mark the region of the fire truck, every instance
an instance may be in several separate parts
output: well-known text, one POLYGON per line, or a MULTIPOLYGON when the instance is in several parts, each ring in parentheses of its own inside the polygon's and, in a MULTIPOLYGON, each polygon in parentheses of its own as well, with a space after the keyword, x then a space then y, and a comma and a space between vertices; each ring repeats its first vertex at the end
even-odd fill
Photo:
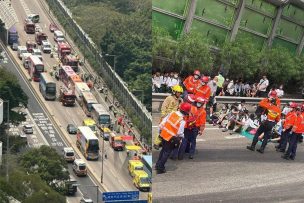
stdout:
POLYGON ((31 21, 27 19, 24 21, 24 29, 27 34, 34 34, 35 32, 35 24, 31 21))
POLYGON ((78 57, 77 57, 73 54, 68 54, 70 55, 65 55, 62 59, 62 61, 61 59, 63 65, 66 65, 72 67, 72 69, 75 71, 73 72, 78 72, 78 65, 79 61, 78 57))
POLYGON ((59 43, 58 44, 58 56, 61 61, 63 59, 65 55, 69 55, 71 53, 71 49, 69 45, 67 43, 63 42, 59 43))
POLYGON ((60 88, 59 101, 65 106, 74 106, 75 104, 76 97, 75 94, 74 90, 68 90, 67 88, 63 87, 60 88))
POLYGON ((42 32, 36 32, 35 37, 35 39, 38 45, 41 45, 43 43, 41 42, 48 39, 46 38, 48 38, 46 34, 42 32))

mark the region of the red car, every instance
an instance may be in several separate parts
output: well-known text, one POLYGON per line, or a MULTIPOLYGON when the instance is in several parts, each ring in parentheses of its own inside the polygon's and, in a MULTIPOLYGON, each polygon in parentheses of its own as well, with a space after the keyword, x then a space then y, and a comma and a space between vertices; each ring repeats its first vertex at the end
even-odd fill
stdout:
POLYGON ((49 29, 52 33, 53 32, 56 30, 58 30, 58 28, 56 24, 52 23, 49 25, 49 29))

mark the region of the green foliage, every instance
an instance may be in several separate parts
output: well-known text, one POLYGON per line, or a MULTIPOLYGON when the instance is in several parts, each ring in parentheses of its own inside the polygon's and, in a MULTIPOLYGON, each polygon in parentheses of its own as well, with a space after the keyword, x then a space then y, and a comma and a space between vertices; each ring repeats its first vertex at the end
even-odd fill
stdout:
POLYGON ((41 178, 43 180, 54 189, 59 192, 64 193, 64 186, 60 183, 69 179, 69 174, 67 170, 67 165, 64 159, 57 153, 55 149, 47 146, 42 146, 38 149, 34 149, 26 153, 21 157, 20 161, 22 166, 31 174, 38 174, 41 178))

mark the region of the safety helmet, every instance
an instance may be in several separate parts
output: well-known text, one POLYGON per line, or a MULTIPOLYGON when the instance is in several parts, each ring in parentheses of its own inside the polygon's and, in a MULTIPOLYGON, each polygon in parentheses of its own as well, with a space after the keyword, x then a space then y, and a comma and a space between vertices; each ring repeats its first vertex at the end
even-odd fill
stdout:
POLYGON ((200 71, 199 70, 195 70, 193 74, 193 75, 197 75, 200 76, 200 71))
POLYGON ((207 101, 205 98, 201 97, 197 97, 196 100, 196 102, 201 103, 206 103, 207 101))
POLYGON ((187 103, 188 102, 184 102, 180 104, 179 108, 182 113, 186 115, 188 115, 190 112, 191 108, 191 104, 187 103))
POLYGON ((172 87, 172 91, 175 92, 183 93, 183 89, 180 85, 176 85, 172 87))
POLYGON ((205 83, 208 83, 209 81, 209 77, 205 76, 204 76, 200 78, 201 81, 205 83))
POLYGON ((187 101, 192 103, 196 101, 196 98, 194 94, 188 94, 186 98, 186 102, 187 101))
POLYGON ((277 92, 273 90, 273 91, 270 92, 269 97, 277 97, 277 92))
POLYGON ((291 108, 295 108, 299 105, 297 103, 293 102, 291 102, 290 105, 291 108))

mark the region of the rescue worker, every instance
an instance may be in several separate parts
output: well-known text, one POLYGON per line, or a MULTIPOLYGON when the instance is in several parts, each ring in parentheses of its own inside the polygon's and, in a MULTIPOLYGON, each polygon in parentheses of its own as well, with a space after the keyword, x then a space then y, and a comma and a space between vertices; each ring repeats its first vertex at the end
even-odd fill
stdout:
POLYGON ((298 105, 294 102, 293 101, 290 105, 290 107, 293 109, 289 112, 288 112, 286 116, 283 124, 283 128, 280 140, 280 144, 276 146, 276 151, 283 152, 285 152, 287 144, 287 139, 295 121, 296 116, 297 118, 297 113, 296 109, 298 105))
POLYGON ((197 98, 200 97, 202 97, 206 99, 207 100, 209 100, 211 95, 211 90, 209 86, 207 85, 209 81, 209 77, 205 76, 203 76, 202 78, 201 76, 200 82, 201 82, 196 88, 194 93, 197 98))
POLYGON ((190 145, 189 152, 189 159, 193 159, 196 147, 196 141, 197 135, 202 135, 203 132, 205 128, 206 118, 206 112, 204 107, 207 101, 207 100, 202 97, 198 97, 197 99, 196 97, 196 102, 191 107, 191 109, 188 122, 186 122, 184 138, 183 138, 181 146, 179 151, 178 158, 180 160, 182 160, 186 149, 189 142, 190 145))
POLYGON ((289 135, 288 144, 289 145, 287 151, 283 156, 282 154, 282 158, 288 160, 290 159, 293 160, 295 159, 297 147, 298 139, 304 132, 304 105, 301 106, 301 107, 297 109, 297 116, 295 119, 295 121, 291 131, 293 132, 289 135))
POLYGON ((267 102, 260 103, 260 106, 266 110, 267 119, 263 122, 261 124, 257 130, 253 139, 251 146, 247 146, 247 149, 253 151, 255 150, 255 147, 258 141, 259 136, 263 133, 264 133, 264 135, 261 147, 257 151, 261 153, 264 153, 265 148, 270 137, 272 129, 280 119, 281 112, 280 108, 276 105, 276 99, 274 98, 272 98, 267 102))
POLYGON ((200 84, 199 77, 200 79, 200 72, 199 70, 195 70, 193 74, 193 75, 188 76, 184 81, 183 84, 185 88, 186 89, 184 93, 185 93, 184 96, 185 98, 187 95, 188 94, 193 94, 196 87, 197 86, 200 84))
POLYGON ((162 121, 159 126, 160 131, 160 135, 162 139, 162 148, 161 150, 157 161, 155 167, 157 174, 161 174, 166 172, 165 168, 165 164, 171 153, 173 149, 179 146, 181 138, 185 137, 184 136, 185 119, 184 117, 188 115, 191 109, 191 105, 185 102, 180 104, 179 109, 178 111, 175 111, 166 116, 162 121))
POLYGON ((259 106, 257 108, 255 113, 260 120, 261 115, 265 114, 266 109, 261 106, 265 106, 270 100, 272 100, 274 97, 276 105, 280 108, 281 101, 280 100, 277 96, 277 95, 276 91, 273 91, 269 93, 269 97, 267 98, 262 99, 259 103, 259 106))
POLYGON ((172 95, 169 96, 165 98, 164 102, 162 103, 161 110, 161 120, 170 113, 174 111, 177 111, 179 105, 182 101, 181 97, 180 97, 183 92, 183 88, 179 85, 176 85, 172 87, 172 95))

